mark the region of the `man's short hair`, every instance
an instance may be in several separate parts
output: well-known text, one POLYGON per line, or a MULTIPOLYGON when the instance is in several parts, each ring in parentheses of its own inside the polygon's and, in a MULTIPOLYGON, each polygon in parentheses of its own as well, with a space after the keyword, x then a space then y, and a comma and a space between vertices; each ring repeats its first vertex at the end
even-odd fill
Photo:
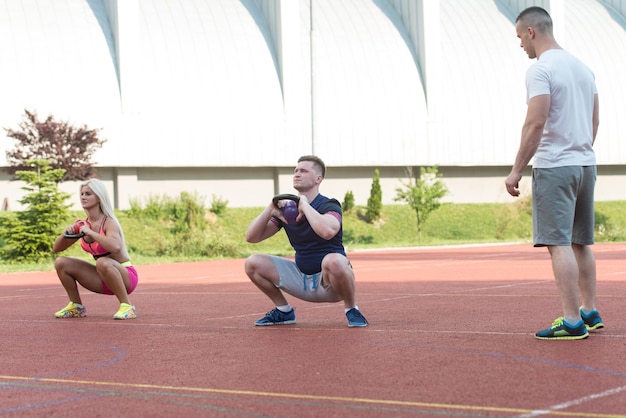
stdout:
POLYGON ((306 156, 302 156, 298 159, 298 163, 302 162, 303 161, 307 161, 312 162, 317 169, 321 174, 324 179, 325 175, 326 169, 325 163, 322 160, 322 159, 316 156, 312 155, 304 155, 306 156))
POLYGON ((520 13, 516 19, 515 23, 522 22, 526 26, 533 27, 537 32, 543 33, 552 34, 553 28, 553 22, 548 12, 542 8, 537 6, 533 6, 525 9, 520 13))

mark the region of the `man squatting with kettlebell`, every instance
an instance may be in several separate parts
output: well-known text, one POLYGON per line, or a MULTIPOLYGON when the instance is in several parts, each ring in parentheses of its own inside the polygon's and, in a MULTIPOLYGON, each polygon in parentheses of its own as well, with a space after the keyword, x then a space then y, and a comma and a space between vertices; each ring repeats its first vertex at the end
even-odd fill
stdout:
POLYGON ((355 299, 355 276, 351 265, 346 255, 342 240, 342 211, 340 203, 319 193, 319 187, 325 176, 326 166, 319 157, 308 155, 299 158, 293 177, 293 186, 299 196, 279 195, 289 199, 274 199, 250 224, 246 233, 246 242, 258 243, 276 234, 280 229, 284 229, 295 252, 295 260, 264 254, 253 254, 245 261, 245 271, 252 282, 274 303, 275 307, 254 324, 258 326, 294 324, 296 322, 294 309, 287 300, 284 293, 308 302, 344 302, 344 307, 349 327, 364 327, 368 325, 366 318, 360 312, 355 299), (298 214, 294 222, 290 222, 283 216, 282 209, 290 199, 297 201, 298 214))

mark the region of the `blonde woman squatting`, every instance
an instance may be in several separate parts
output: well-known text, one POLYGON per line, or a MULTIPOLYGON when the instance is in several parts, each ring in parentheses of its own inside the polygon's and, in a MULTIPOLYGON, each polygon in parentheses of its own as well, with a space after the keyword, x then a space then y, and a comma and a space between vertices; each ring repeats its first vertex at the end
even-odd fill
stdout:
POLYGON ((78 242, 83 250, 92 255, 94 263, 74 257, 60 256, 55 260, 55 268, 60 281, 68 295, 69 301, 67 306, 54 314, 58 318, 86 317, 86 309, 82 302, 78 285, 94 293, 116 296, 120 304, 118 311, 113 315, 114 319, 122 320, 136 318, 136 312, 129 295, 134 291, 138 283, 138 275, 136 269, 132 266, 126 245, 122 228, 114 213, 110 198, 103 183, 97 179, 92 179, 80 185, 80 203, 87 216, 85 223, 76 223, 67 227, 63 234, 56 238, 53 247, 55 253, 61 252, 78 242), (79 232, 85 235, 79 238, 66 236, 79 232))

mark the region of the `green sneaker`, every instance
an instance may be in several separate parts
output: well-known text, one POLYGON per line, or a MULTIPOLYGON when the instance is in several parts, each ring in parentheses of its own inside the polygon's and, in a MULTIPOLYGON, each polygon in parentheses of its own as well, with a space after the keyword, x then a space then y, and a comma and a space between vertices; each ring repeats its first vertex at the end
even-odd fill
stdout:
POLYGON ((599 329, 604 328, 604 325, 600 316, 597 310, 593 310, 586 315, 581 308, 580 310, 580 314, 583 320, 588 331, 591 331, 599 329))
POLYGON ((563 317, 560 317, 555 320, 550 328, 536 332, 535 337, 542 340, 575 340, 584 339, 589 336, 585 323, 581 320, 574 328, 564 321, 563 317))

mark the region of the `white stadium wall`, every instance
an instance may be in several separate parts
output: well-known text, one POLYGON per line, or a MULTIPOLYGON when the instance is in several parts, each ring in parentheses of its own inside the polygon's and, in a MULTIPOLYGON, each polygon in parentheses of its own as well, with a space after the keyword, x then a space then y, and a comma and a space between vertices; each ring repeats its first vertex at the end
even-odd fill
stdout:
MULTIPOLYGON (((600 94, 601 123, 596 145, 599 169, 597 200, 626 200, 626 117, 626 0, 36 0, 0 0, 0 46, 4 64, 0 73, 0 128, 17 128, 25 109, 100 130, 107 141, 93 159, 120 209, 155 195, 179 195, 181 191, 196 192, 209 202, 216 197, 228 201, 230 206, 263 206, 274 193, 291 191, 291 172, 299 155, 319 154, 330 168, 321 192, 342 199, 348 189, 354 193, 357 204, 366 204, 375 168, 380 170, 384 203, 391 203, 408 167, 438 165, 450 190, 447 202, 510 202, 502 184, 514 159, 525 111, 524 73, 531 63, 515 37, 514 20, 521 9, 534 4, 547 8, 553 16, 558 41, 594 69, 600 94)), ((0 171, 0 200, 11 209, 20 209, 21 185, 0 171)), ((0 153, 5 154, 15 143, 0 130, 0 153)), ((77 184, 62 184, 63 189, 76 194, 77 184)), ((527 191, 530 181, 526 175, 521 186, 527 191)))

